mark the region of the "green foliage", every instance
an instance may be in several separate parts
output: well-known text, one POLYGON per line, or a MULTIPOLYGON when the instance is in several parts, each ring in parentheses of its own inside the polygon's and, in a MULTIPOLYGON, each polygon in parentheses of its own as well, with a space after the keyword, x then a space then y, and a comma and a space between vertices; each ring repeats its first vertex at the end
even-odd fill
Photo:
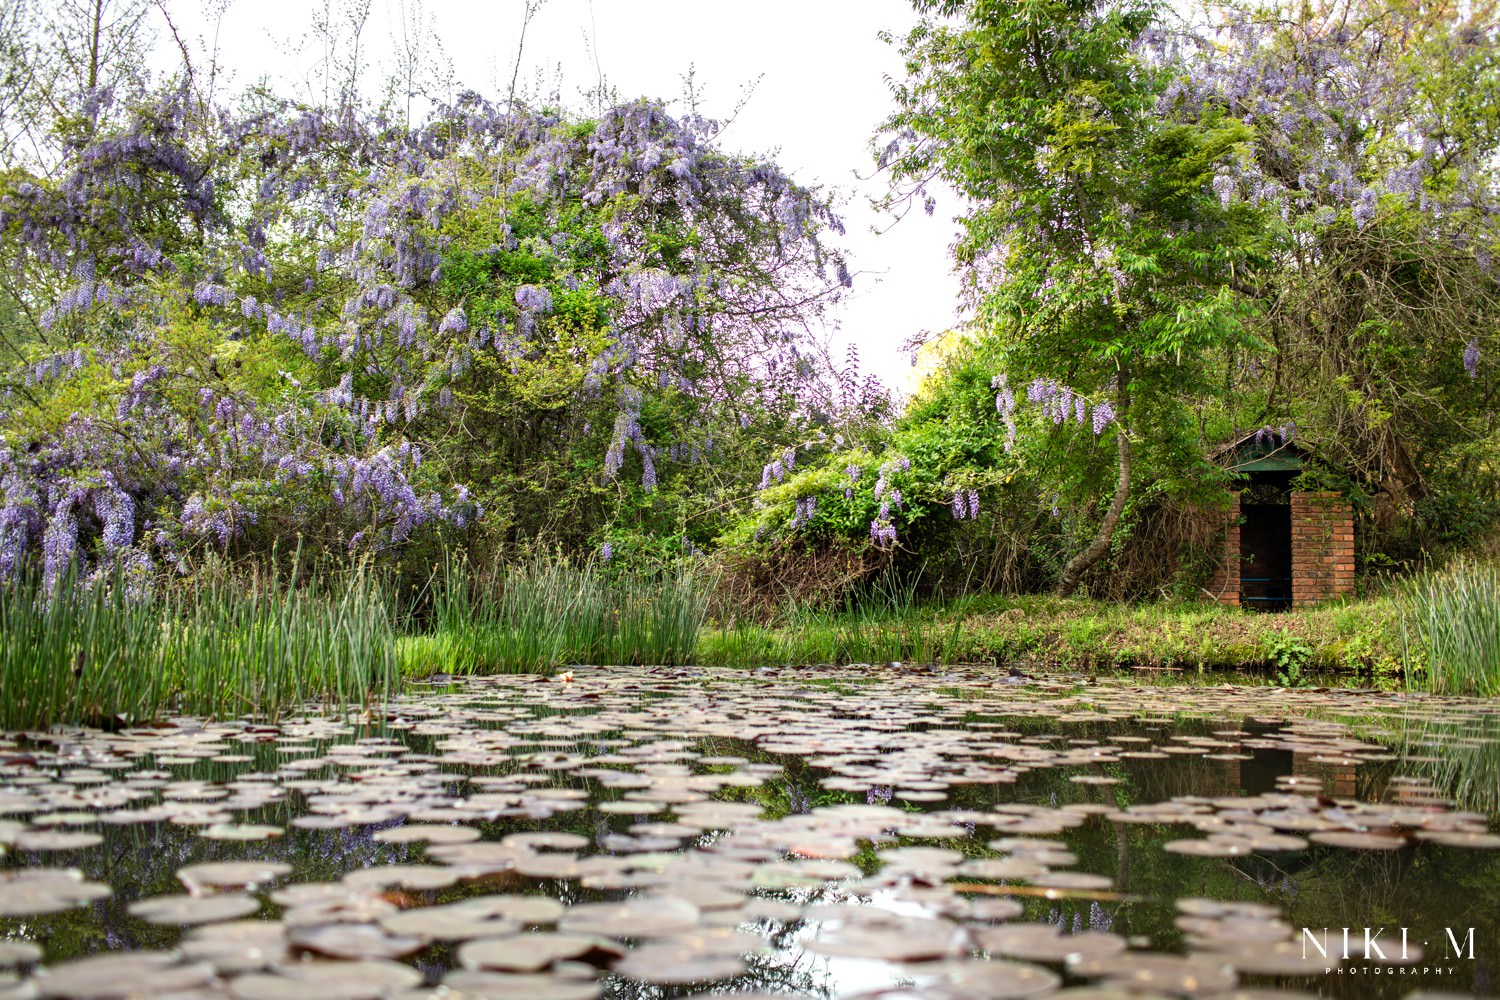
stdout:
POLYGON ((1309 684, 1310 680, 1304 672, 1313 657, 1313 647, 1303 638, 1284 629, 1265 633, 1261 637, 1263 657, 1273 670, 1276 683, 1284 687, 1299 687, 1309 684))
POLYGON ((1097 672, 1126 670, 1154 674, 1231 677, 1246 683, 1266 683, 1265 667, 1273 667, 1272 679, 1283 686, 1301 686, 1326 677, 1359 677, 1382 688, 1394 685, 1402 650, 1401 626, 1395 601, 1381 598, 1273 615, 1198 603, 1126 605, 1078 598, 973 596, 949 602, 917 601, 914 587, 896 602, 878 592, 830 611, 791 604, 769 623, 741 624, 705 631, 696 656, 701 663, 729 664, 960 663, 1097 672))
POLYGON ((1154 109, 1165 78, 1133 49, 1158 14, 1153 4, 919 2, 915 5, 925 18, 903 41, 909 79, 895 88, 899 110, 883 126, 893 140, 892 174, 911 196, 937 174, 974 202, 954 254, 973 286, 994 375, 1006 375, 1016 396, 1038 378, 1070 413, 1053 415, 1054 431, 1037 420, 1020 421, 1020 464, 1078 524, 1071 557, 1060 573, 1060 588, 1070 593, 1088 567, 1106 554, 1128 503, 1137 459, 1183 469, 1181 458, 1200 451, 1190 408, 1219 390, 1213 363, 1226 349, 1259 350, 1265 346, 1244 327, 1256 304, 1231 285, 1229 276, 1254 264, 1261 252, 1254 212, 1222 204, 1211 186, 1217 169, 1241 154, 1254 135, 1239 121, 1215 118, 1187 124, 1163 120, 1154 109), (1097 449, 1070 421, 1074 399, 1110 414, 1097 449))

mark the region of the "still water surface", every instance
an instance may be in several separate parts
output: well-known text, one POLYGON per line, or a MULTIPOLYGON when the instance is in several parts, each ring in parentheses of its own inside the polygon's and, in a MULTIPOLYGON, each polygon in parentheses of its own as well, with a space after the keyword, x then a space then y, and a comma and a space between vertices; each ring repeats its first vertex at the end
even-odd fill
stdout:
POLYGON ((1487 995, 1500 962, 1500 839, 1492 830, 1500 789, 1500 705, 1367 692, 1133 686, 1062 679, 998 683, 990 671, 578 668, 570 681, 510 677, 420 688, 382 712, 268 725, 180 720, 159 727, 0 736, 0 997, 622 998, 722 995, 952 1000, 1038 996, 1404 996, 1421 991, 1487 995))

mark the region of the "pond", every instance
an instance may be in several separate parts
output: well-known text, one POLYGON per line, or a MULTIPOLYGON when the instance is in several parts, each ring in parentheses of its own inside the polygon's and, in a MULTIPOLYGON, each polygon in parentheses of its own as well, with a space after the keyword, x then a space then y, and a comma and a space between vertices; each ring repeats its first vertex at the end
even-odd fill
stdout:
POLYGON ((1087 679, 1000 677, 983 670, 587 668, 552 679, 515 676, 419 686, 380 711, 266 724, 179 719, 148 727, 0 736, 0 998, 448 998, 847 997, 949 1000, 1053 996, 1392 997, 1490 992, 1500 954, 1500 837, 1490 831, 1500 792, 1500 705, 1378 692, 1144 685, 1087 679))

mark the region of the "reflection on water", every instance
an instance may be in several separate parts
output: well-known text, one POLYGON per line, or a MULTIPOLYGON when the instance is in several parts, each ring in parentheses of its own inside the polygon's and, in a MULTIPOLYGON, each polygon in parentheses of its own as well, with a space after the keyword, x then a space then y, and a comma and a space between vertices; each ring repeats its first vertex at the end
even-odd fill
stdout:
POLYGON ((40 995, 342 996, 683 997, 700 993, 958 998, 1036 995, 1083 983, 1128 983, 1169 995, 1205 995, 1237 985, 1346 997, 1402 996, 1415 989, 1487 993, 1500 951, 1500 839, 1488 831, 1500 794, 1497 710, 1481 703, 1344 692, 1137 688, 1119 684, 992 684, 988 675, 878 672, 831 680, 812 670, 577 669, 571 683, 514 677, 413 694, 380 719, 305 719, 277 727, 197 724, 107 734, 80 730, 0 739, 0 999, 40 995), (151 953, 118 968, 69 961, 102 953, 151 953), (196 866, 255 860, 287 863, 289 874, 231 867, 196 866))
POLYGON ((1500 812, 1500 705, 1459 702, 1453 706, 1450 714, 1436 718, 1423 716, 1406 721, 1395 744, 1419 773, 1429 778, 1440 788, 1448 789, 1463 807, 1494 815, 1500 812))

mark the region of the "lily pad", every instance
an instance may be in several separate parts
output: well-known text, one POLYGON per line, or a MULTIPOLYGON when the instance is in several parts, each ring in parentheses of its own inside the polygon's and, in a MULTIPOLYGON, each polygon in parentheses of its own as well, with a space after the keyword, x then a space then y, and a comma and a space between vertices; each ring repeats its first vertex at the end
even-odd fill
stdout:
POLYGON ((135 951, 98 955, 39 969, 33 980, 40 996, 81 1000, 103 1000, 141 995, 149 996, 185 991, 211 984, 217 979, 213 967, 205 963, 179 964, 179 959, 171 953, 152 951, 135 951))
POLYGON ((696 927, 700 918, 700 909, 685 900, 667 897, 632 898, 619 903, 593 903, 576 905, 567 909, 558 920, 559 930, 575 934, 612 937, 651 938, 666 936, 696 927))
POLYGON ((332 924, 295 928, 290 931, 288 941, 291 947, 337 959, 394 959, 410 955, 426 947, 432 939, 425 936, 393 934, 374 924, 332 924))
POLYGON ((191 892, 196 893, 205 888, 222 889, 252 889, 291 873, 292 865, 283 862, 269 861, 242 861, 238 862, 210 862, 186 866, 178 870, 177 875, 180 882, 191 892))
POLYGON ((412 967, 395 962, 372 960, 356 962, 315 962, 290 964, 279 967, 277 974, 248 974, 232 980, 229 990, 239 1000, 377 1000, 399 991, 415 987, 423 981, 423 975, 412 967))
POLYGON ((465 969, 512 972, 537 972, 564 960, 585 960, 605 955, 612 959, 624 954, 625 949, 611 941, 590 935, 542 932, 497 938, 473 940, 461 945, 457 952, 457 960, 465 969))
POLYGON ((568 976, 547 974, 513 974, 459 970, 449 973, 443 982, 444 989, 456 993, 458 997, 479 1000, 593 1000, 602 993, 603 987, 596 981, 568 976))
POLYGON ((130 904, 127 912, 151 924, 185 926, 210 923, 241 918, 258 912, 262 906, 259 901, 248 895, 228 893, 212 895, 168 895, 151 897, 130 904))
POLYGON ((107 897, 111 891, 108 886, 84 880, 81 872, 75 869, 39 868, 24 868, 10 871, 0 870, 0 916, 28 916, 62 912, 96 899, 107 897))

